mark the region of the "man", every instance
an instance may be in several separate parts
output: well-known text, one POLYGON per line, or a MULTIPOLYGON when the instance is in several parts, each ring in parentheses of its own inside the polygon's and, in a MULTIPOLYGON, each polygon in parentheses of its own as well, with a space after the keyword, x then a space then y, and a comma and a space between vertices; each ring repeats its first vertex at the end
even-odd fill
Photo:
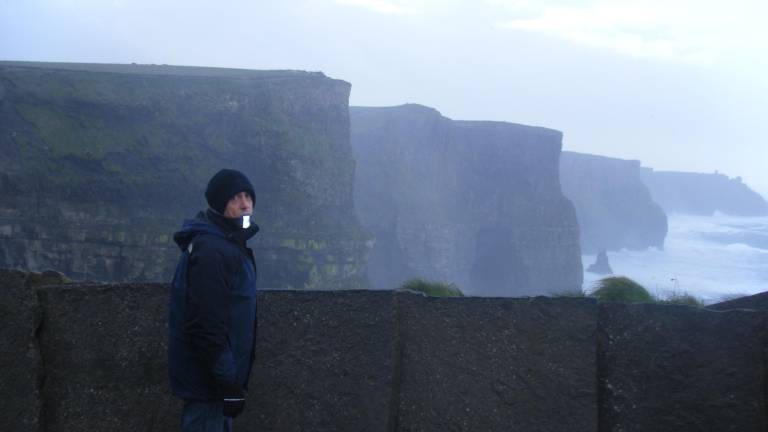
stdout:
POLYGON ((171 287, 169 326, 169 374, 172 393, 185 401, 182 416, 182 432, 230 432, 231 420, 244 410, 245 392, 255 354, 256 318, 256 267, 252 252, 245 243, 258 232, 258 226, 251 222, 254 200, 254 190, 246 176, 238 171, 224 168, 210 179, 205 194, 209 207, 206 211, 201 211, 194 219, 185 221, 181 230, 173 236, 182 252, 171 287))

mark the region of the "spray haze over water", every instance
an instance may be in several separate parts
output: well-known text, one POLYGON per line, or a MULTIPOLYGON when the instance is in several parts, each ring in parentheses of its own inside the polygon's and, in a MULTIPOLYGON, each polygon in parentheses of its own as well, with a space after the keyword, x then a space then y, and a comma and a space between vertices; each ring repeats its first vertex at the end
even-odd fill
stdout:
MULTIPOLYGON (((641 251, 621 251, 608 253, 611 265, 615 274, 630 277, 643 285, 656 295, 664 297, 674 292, 691 294, 700 297, 709 303, 718 301, 729 296, 754 294, 768 289, 768 217, 740 217, 717 214, 712 217, 674 214, 669 216, 669 230, 664 250, 652 249, 641 251)), ((585 271, 584 288, 589 291, 601 276, 585 271)), ((583 256, 584 265, 594 262, 595 256, 583 256)))

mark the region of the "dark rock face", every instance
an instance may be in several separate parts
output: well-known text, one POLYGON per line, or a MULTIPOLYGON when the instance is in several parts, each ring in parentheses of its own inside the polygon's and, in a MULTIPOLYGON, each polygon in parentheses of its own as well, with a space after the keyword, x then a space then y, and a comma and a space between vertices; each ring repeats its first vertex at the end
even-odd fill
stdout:
POLYGON ((594 263, 587 268, 587 271, 597 274, 605 275, 609 274, 613 274, 613 272, 608 259, 607 252, 603 250, 597 255, 595 263, 594 263))
POLYGON ((405 431, 596 431, 597 425, 596 366, 595 362, 596 306, 592 299, 483 299, 479 298, 459 299, 427 298, 403 295, 400 299, 402 309, 401 328, 403 341, 401 391, 399 405, 398 430, 405 431))
POLYGON ((252 391, 244 415, 236 420, 234 428, 238 430, 281 431, 391 431, 390 408, 398 339, 395 294, 390 292, 335 291, 331 293, 309 292, 262 292, 259 298, 259 328, 256 361, 249 387, 252 391))
POLYGON ((764 365, 766 323, 765 314, 745 311, 717 312, 683 306, 602 304, 599 308, 600 321, 598 366, 600 370, 600 430, 637 432, 706 430, 719 431, 764 431, 767 425, 764 387, 766 372, 764 365))
POLYGON ((0 398, 2 405, 0 412, 0 430, 27 432, 38 432, 40 425, 40 414, 42 405, 39 390, 43 377, 43 367, 35 336, 40 320, 40 312, 34 288, 28 282, 28 274, 20 271, 0 269, 0 374, 0 398))
POLYGON ((723 311, 733 309, 744 309, 768 311, 768 292, 765 292, 757 294, 738 298, 706 306, 709 309, 723 311))
POLYGON ((643 249, 650 247, 663 248, 668 228, 666 215, 660 206, 652 199, 651 194, 640 178, 640 162, 563 151, 560 161, 560 174, 563 193, 575 206, 581 234, 581 249, 588 254, 597 253, 602 250, 643 249))
POLYGON ((362 229, 353 213, 352 190, 354 163, 349 142, 348 83, 327 78, 321 74, 290 71, 258 71, 130 65, 88 65, 0 62, 0 266, 33 269, 54 268, 75 279, 114 281, 168 281, 179 253, 170 236, 182 222, 206 206, 203 194, 208 179, 222 167, 239 169, 250 177, 256 192, 255 214, 262 229, 252 245, 257 251, 261 287, 283 288, 355 287, 364 285, 368 235, 362 229))
POLYGON ((768 214, 768 203, 765 199, 742 182, 741 177, 731 178, 722 174, 714 174, 679 172, 656 171, 647 168, 642 171, 642 180, 648 186, 655 201, 659 203, 667 213, 681 213, 703 215, 711 215, 718 211, 727 214, 745 216, 759 216, 768 214))
POLYGON ((45 432, 84 430, 137 431, 170 431, 178 428, 180 404, 169 394, 167 380, 167 311, 168 291, 165 285, 127 285, 79 286, 75 289, 53 286, 40 290, 40 299, 44 314, 44 322, 40 336, 41 351, 45 360, 46 378, 43 392, 44 400, 45 432))
POLYGON ((558 178, 558 163, 562 134, 553 130, 499 122, 454 121, 442 116, 434 109, 416 105, 384 108, 350 108, 353 151, 357 164, 354 190, 356 211, 362 223, 376 238, 369 260, 368 277, 375 288, 395 288, 411 277, 454 283, 470 295, 507 296, 536 294, 573 289, 582 285, 582 270, 578 242, 578 229, 573 207, 561 194, 558 178))

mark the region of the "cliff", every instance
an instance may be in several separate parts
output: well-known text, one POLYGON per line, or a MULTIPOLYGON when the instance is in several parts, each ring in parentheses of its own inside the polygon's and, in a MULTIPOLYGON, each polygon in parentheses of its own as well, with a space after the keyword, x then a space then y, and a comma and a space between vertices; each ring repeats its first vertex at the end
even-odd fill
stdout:
POLYGON ((554 130, 500 122, 454 121, 427 107, 415 105, 381 108, 350 107, 352 145, 357 166, 354 188, 355 209, 362 224, 374 234, 375 242, 369 261, 368 273, 372 286, 379 288, 395 288, 408 278, 418 277, 455 283, 467 294, 509 296, 561 291, 581 287, 582 273, 576 218, 573 208, 560 191, 557 167, 562 135, 554 130))
POLYGON ((581 247, 584 252, 592 254, 605 250, 640 249, 651 247, 663 248, 668 227, 666 215, 660 206, 655 202, 640 176, 640 162, 572 152, 563 152, 560 161, 560 174, 563 193, 575 206, 581 234, 581 247))
POLYGON ((252 245, 256 249, 261 286, 290 288, 351 287, 363 285, 368 237, 354 216, 352 200, 353 162, 349 140, 348 83, 313 73, 293 71, 258 71, 162 66, 0 62, 0 266, 36 269, 54 268, 75 279, 114 281, 168 281, 179 253, 170 236, 182 222, 206 206, 202 193, 210 176, 225 166, 241 170, 251 178, 256 192, 255 214, 261 229, 252 245))
POLYGON ((742 216, 757 216, 768 215, 768 203, 765 199, 742 182, 741 177, 731 178, 725 175, 716 173, 712 174, 663 171, 655 171, 649 168, 644 168, 641 177, 650 190, 653 197, 668 213, 682 213, 702 215, 711 215, 718 211, 726 214, 742 216))
MULTIPOLYGON (((427 298, 402 291, 260 291, 257 351, 245 413, 235 421, 235 430, 292 432, 297 431, 564 431, 588 432, 629 431, 764 431, 766 427, 766 315, 761 311, 712 311, 684 306, 601 304, 586 298, 427 298)), ((167 284, 90 285, 86 284, 37 286, 27 273, 0 271, 0 401, 0 430, 21 432, 92 431, 177 431, 180 403, 168 393, 166 356, 167 284)))

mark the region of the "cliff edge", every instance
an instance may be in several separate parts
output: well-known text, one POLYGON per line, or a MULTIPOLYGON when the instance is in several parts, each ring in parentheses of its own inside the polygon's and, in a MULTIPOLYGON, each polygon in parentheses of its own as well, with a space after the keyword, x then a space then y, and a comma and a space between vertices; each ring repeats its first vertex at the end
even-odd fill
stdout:
POLYGON ((768 202, 759 194, 748 187, 740 177, 730 178, 725 175, 717 173, 712 174, 668 171, 655 171, 649 168, 643 168, 641 175, 643 182, 648 186, 655 201, 659 203, 667 213, 681 213, 701 215, 712 215, 716 212, 739 216, 763 216, 768 215, 768 202))
POLYGON ((575 207, 581 233, 581 246, 584 253, 595 254, 605 250, 619 250, 624 248, 638 250, 650 247, 663 248, 668 229, 667 218, 663 210, 652 198, 651 194, 640 178, 640 162, 564 151, 560 159, 560 172, 563 194, 572 201, 575 207))
POLYGON ((353 212, 352 185, 354 166, 349 140, 348 83, 313 73, 294 71, 263 71, 165 66, 0 62, 0 266, 33 269, 54 268, 75 279, 110 281, 157 281, 170 279, 179 252, 170 237, 184 219, 207 207, 202 195, 209 177, 223 167, 239 169, 249 176, 256 191, 255 216, 262 230, 253 243, 259 264, 261 286, 279 288, 353 287, 364 285, 368 235, 363 231, 353 212))
POLYGON ((572 289, 581 286, 582 272, 578 241, 578 228, 573 207, 560 192, 557 162, 560 153, 562 134, 554 130, 502 122, 456 121, 444 117, 434 109, 416 104, 381 108, 355 107, 350 108, 353 151, 358 165, 355 175, 355 208, 362 224, 373 233, 376 241, 369 259, 368 275, 374 287, 393 289, 412 276, 455 283, 467 294, 505 296, 536 294, 572 289))

